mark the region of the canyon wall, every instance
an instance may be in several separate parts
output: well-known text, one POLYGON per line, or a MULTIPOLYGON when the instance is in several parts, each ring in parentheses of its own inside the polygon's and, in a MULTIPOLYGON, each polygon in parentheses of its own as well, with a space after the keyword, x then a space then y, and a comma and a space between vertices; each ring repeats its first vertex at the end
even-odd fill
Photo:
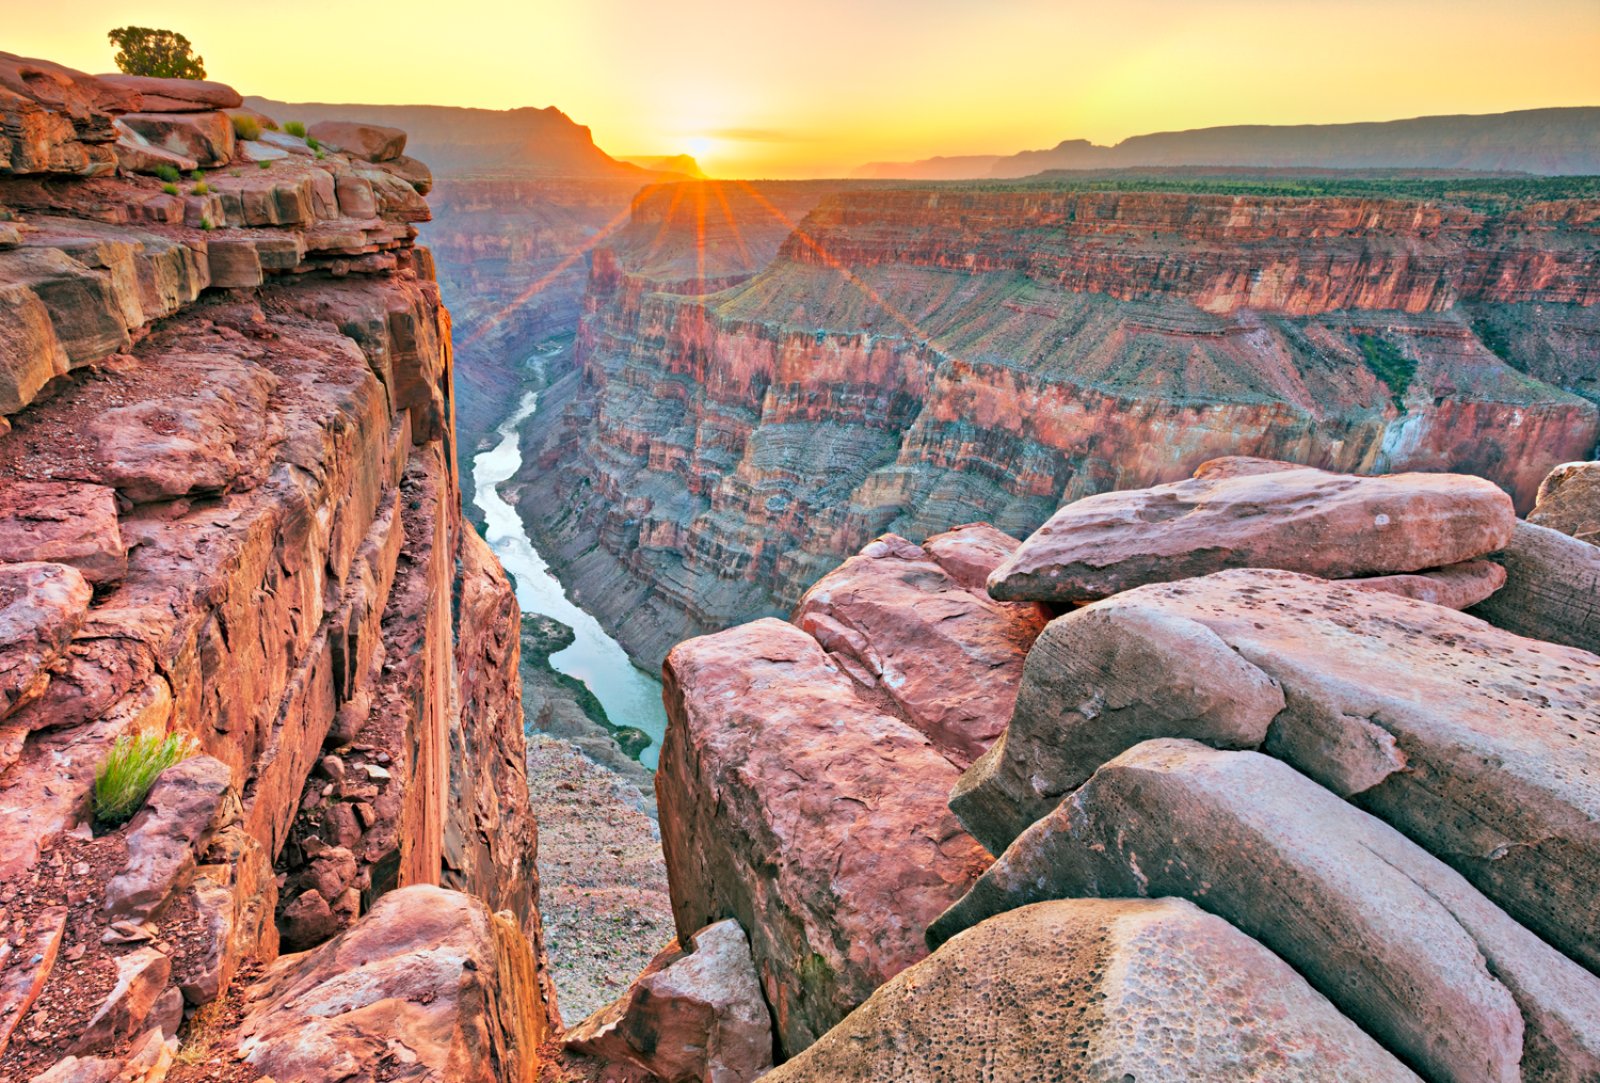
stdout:
POLYGON ((555 385, 526 437, 523 515, 567 585, 645 665, 657 663, 675 641, 755 616, 785 614, 807 586, 875 535, 891 530, 914 540, 976 518, 1023 536, 1067 499, 1175 479, 1220 453, 1258 454, 1348 471, 1465 470, 1496 480, 1525 510, 1550 465, 1590 454, 1600 430, 1600 316, 1596 248, 1600 203, 1578 200, 1524 204, 1495 211, 1400 199, 1234 197, 1183 193, 705 184, 666 186, 640 196, 627 229, 593 254, 575 373, 555 385))
POLYGON ((382 1079, 403 1053, 413 1078, 532 1079, 534 1047, 559 1020, 542 959, 535 830, 524 771, 517 601, 495 558, 462 517, 453 425, 451 323, 414 224, 429 217, 414 171, 385 150, 343 153, 286 136, 246 143, 220 110, 239 98, 220 84, 104 79, 0 53, 0 718, 0 927, 25 950, 0 957, 0 1078, 103 1078, 172 1067, 173 1079, 382 1079), (122 741, 141 734, 187 744, 195 755, 163 773, 131 824, 108 820, 95 777, 122 741), (367 977, 307 1017, 302 1007, 355 970, 367 977), (180 184, 149 175, 167 165, 186 173, 180 184), (175 1031, 191 1056, 171 1067, 175 1031), (203 1028, 186 1021, 211 1004, 203 1028))

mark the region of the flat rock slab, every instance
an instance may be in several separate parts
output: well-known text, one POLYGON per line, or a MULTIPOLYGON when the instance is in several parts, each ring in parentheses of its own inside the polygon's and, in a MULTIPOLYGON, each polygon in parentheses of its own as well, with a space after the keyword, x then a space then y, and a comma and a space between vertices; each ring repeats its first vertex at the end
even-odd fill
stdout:
POLYGON ((1498 626, 1523 635, 1600 653, 1600 547, 1571 537, 1566 533, 1530 522, 1518 522, 1510 543, 1491 557, 1507 571, 1505 587, 1475 607, 1472 612, 1498 626))
POLYGON ((1586 902, 1600 893, 1600 658, 1578 650, 1523 638, 1443 607, 1288 572, 1238 569, 1184 582, 1138 588, 1057 619, 1042 634, 1028 660, 1013 722, 1002 740, 964 776, 951 802, 964 823, 997 852, 1107 761, 1146 738, 1178 735, 1223 748, 1261 748, 1382 818, 1457 868, 1498 904, 1584 964, 1600 971, 1600 913, 1586 902))
POLYGON ((1302 974, 1350 1018, 1427 1078, 1445 1080, 1593 1079, 1600 1071, 1600 980, 1518 924, 1452 870, 1391 828, 1278 761, 1258 753, 1219 751, 1186 739, 1143 742, 1104 766, 1055 811, 1024 833, 929 935, 937 941, 1008 909, 1051 898, 1172 896, 1191 899, 1261 942, 1302 974))
POLYGON ((117 74, 104 74, 96 77, 101 84, 138 94, 141 111, 152 113, 177 112, 198 112, 238 108, 243 104, 242 96, 232 87, 214 81, 117 74))
POLYGON ((717 1083, 750 1083, 772 1067, 772 1027, 745 933, 737 922, 729 919, 707 927, 691 937, 687 953, 674 942, 651 962, 623 996, 566 1033, 566 1047, 609 1063, 624 1063, 663 1080, 713 1080, 717 1083))
POLYGON ((1417 1077, 1342 1014, 1275 955, 1222 920, 1185 901, 1073 899, 1040 903, 1007 912, 956 936, 927 959, 900 975, 815 1045, 764 1078, 772 1083, 945 1083, 949 1081, 1120 1080, 1160 1083, 1199 1080, 1282 1083, 1332 1080, 1411 1081, 1417 1077))
POLYGON ((394 159, 403 154, 408 136, 403 130, 379 125, 341 121, 322 121, 309 126, 308 135, 331 148, 371 162, 381 162, 394 159))
POLYGON ((1202 465, 1192 479, 1144 489, 1100 494, 1064 506, 991 575, 988 588, 996 598, 1064 603, 1094 600, 1147 583, 1172 581, 1237 567, 1281 568, 1334 579, 1419 571, 1472 560, 1504 546, 1516 519, 1511 498, 1489 481, 1463 475, 1417 473, 1362 477, 1256 460, 1221 459, 1202 465))
POLYGON ((204 112, 154 112, 128 113, 119 118, 120 122, 154 146, 182 157, 195 160, 202 168, 226 166, 234 156, 236 138, 231 119, 222 111, 204 112))
POLYGON ((1413 573, 1345 580, 1348 585, 1385 592, 1463 611, 1485 600, 1506 583, 1506 572, 1502 566, 1488 560, 1476 560, 1426 572, 1413 573))
POLYGON ((405 1078, 432 1083, 491 1083, 532 1078, 536 1068, 534 1052, 546 1035, 533 952, 514 922, 490 913, 482 902, 470 896, 423 884, 388 892, 351 928, 312 952, 280 958, 256 984, 240 1027, 239 1051, 254 1069, 277 1080, 323 1083, 373 1077, 374 1066, 398 1055, 405 1056, 405 1078))
POLYGON ((675 919, 681 937, 729 915, 747 929, 767 1000, 773 1006, 780 1050, 797 1053, 864 1001, 878 985, 927 954, 923 933, 935 916, 963 894, 990 858, 958 825, 944 802, 958 772, 922 733, 867 701, 812 637, 786 622, 767 619, 677 645, 663 670, 669 722, 657 777, 661 831, 675 919))
POLYGON ((19 707, 41 695, 50 681, 50 669, 64 654, 72 637, 86 618, 93 591, 81 573, 67 565, 44 562, 27 562, 0 565, 0 719, 13 713, 19 707))
POLYGON ((0 480, 0 562, 46 561, 75 567, 90 583, 103 584, 121 580, 127 572, 127 553, 119 531, 115 492, 112 488, 84 483, 33 482, 0 480))
POLYGON ((1554 468, 1541 484, 1534 509, 1528 516, 1528 522, 1565 533, 1580 540, 1600 545, 1600 461, 1566 463, 1554 468))
POLYGON ((1037 606, 996 602, 950 574, 933 554, 938 549, 955 561, 957 569, 971 581, 987 556, 990 569, 1004 556, 995 540, 965 527, 966 540, 935 537, 925 549, 891 533, 875 540, 808 590, 797 606, 793 622, 814 637, 864 684, 881 691, 904 718, 925 735, 958 767, 966 768, 992 744, 1009 721, 1025 655, 1045 622, 1037 606))

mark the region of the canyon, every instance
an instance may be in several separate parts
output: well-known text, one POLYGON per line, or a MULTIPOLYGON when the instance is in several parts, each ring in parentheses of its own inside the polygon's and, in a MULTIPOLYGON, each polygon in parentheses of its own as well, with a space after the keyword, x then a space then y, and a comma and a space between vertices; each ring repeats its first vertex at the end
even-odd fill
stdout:
POLYGON ((649 668, 677 641, 758 616, 785 616, 809 585, 882 532, 917 540, 976 519, 1023 537, 1070 499, 1178 479, 1217 454, 1253 454, 1345 471, 1462 470, 1495 480, 1525 512, 1550 466, 1591 455, 1600 432, 1600 308, 1595 307, 1600 203, 1591 198, 1488 198, 1387 196, 1380 180, 1371 194, 1292 197, 1164 190, 1130 191, 1046 180, 1014 187, 712 182, 652 185, 636 198, 628 225, 593 251, 571 372, 556 378, 526 435, 518 501, 537 543, 570 590, 649 668))
POLYGON ((225 84, 88 74, 0 52, 0 814, 0 1079, 22 1083, 838 1083, 853 1080, 1189 1079, 1582 1080, 1600 1076, 1600 787, 1599 485, 1600 202, 1558 185, 1397 192, 1386 178, 1296 197, 1048 178, 1022 185, 681 181, 605 165, 585 131, 547 110, 480 120, 552 130, 584 176, 524 169, 437 179, 402 130, 328 108, 302 136, 266 127, 225 84), (553 660, 574 641, 629 666, 600 623, 660 678, 665 728, 652 778, 625 730, 596 718, 605 673, 573 681, 553 660), (134 739, 177 750, 119 815, 111 792, 134 739), (571 625, 533 611, 552 589, 571 625))

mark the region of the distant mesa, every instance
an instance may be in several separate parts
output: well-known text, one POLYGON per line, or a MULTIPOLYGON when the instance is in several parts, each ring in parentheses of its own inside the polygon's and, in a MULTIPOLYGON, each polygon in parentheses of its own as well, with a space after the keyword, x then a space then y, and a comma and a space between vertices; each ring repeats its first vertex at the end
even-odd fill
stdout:
POLYGON ((1333 169, 1429 169, 1571 175, 1600 173, 1600 106, 1526 110, 1486 115, 1433 116, 1393 121, 1318 125, 1239 125, 1139 135, 1108 147, 1080 139, 1065 140, 1053 148, 1012 154, 938 157, 908 162, 875 162, 859 168, 853 175, 860 178, 937 180, 1013 179, 1053 170, 1092 170, 1143 167, 1210 166, 1333 169))
POLYGON ((620 156, 619 161, 655 172, 680 175, 690 179, 707 179, 707 176, 694 157, 688 154, 665 156, 631 155, 620 156))
POLYGON ((526 107, 508 110, 420 105, 379 105, 282 102, 253 96, 245 99, 245 106, 280 120, 311 124, 327 121, 355 122, 401 129, 409 135, 409 153, 426 162, 441 176, 511 174, 579 178, 637 178, 641 184, 652 180, 656 170, 613 158, 595 145, 589 128, 575 122, 559 109, 526 107))

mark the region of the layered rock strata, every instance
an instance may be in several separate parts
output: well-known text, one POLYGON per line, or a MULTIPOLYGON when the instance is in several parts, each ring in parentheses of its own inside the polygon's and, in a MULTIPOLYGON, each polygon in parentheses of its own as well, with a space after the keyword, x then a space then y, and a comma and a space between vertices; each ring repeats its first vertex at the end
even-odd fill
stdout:
POLYGON ((765 205, 734 183, 668 187, 640 199, 622 236, 594 253, 573 384, 549 399, 529 434, 523 510, 565 582, 644 663, 655 663, 678 638, 789 610, 816 578, 885 530, 914 540, 980 518, 1016 535, 1030 533, 1065 501, 1178 479, 1219 454, 1255 454, 1348 473, 1459 470, 1492 479, 1525 511, 1554 462, 1588 457, 1597 440, 1595 209, 1588 201, 1555 201, 1493 212, 1395 199, 1226 197, 1202 194, 873 188, 822 193, 802 219, 764 187, 765 205), (766 260, 749 237, 767 227, 784 231, 778 255, 766 260))
MULTIPOLYGON (((227 1032, 190 1035, 184 1020, 201 1006, 245 999, 239 975, 274 960, 280 944, 309 949, 353 925, 342 950, 415 983, 418 960, 461 952, 447 1005, 441 978, 356 1006, 317 1033, 344 1050, 324 1058, 268 992, 249 1022, 280 1078, 374 1078, 436 1039, 416 1078, 532 1078, 531 1051, 558 1018, 542 965, 533 825, 523 769, 517 605, 502 571, 461 517, 452 421, 450 323, 413 224, 428 214, 415 186, 366 160, 293 141, 294 153, 234 140, 221 92, 207 86, 153 87, 0 56, 6 139, 0 195, 10 220, 0 241, 0 577, 7 585, 0 641, 0 918, 8 932, 41 947, 0 961, 0 1076, 30 1079, 70 1053, 139 1072, 172 1035, 227 1046, 227 1032), (93 778, 119 737, 142 733, 190 741, 201 755, 166 771, 131 825, 94 824, 93 778), (167 160, 139 149, 154 131, 175 133, 163 152, 232 165, 174 185, 142 174, 167 160), (361 918, 387 904, 413 942, 361 918), (214 114, 227 135, 199 141, 214 114), (450 929, 417 923, 419 909, 450 929)), ((329 997, 322 953, 277 963, 268 984, 329 997)))

